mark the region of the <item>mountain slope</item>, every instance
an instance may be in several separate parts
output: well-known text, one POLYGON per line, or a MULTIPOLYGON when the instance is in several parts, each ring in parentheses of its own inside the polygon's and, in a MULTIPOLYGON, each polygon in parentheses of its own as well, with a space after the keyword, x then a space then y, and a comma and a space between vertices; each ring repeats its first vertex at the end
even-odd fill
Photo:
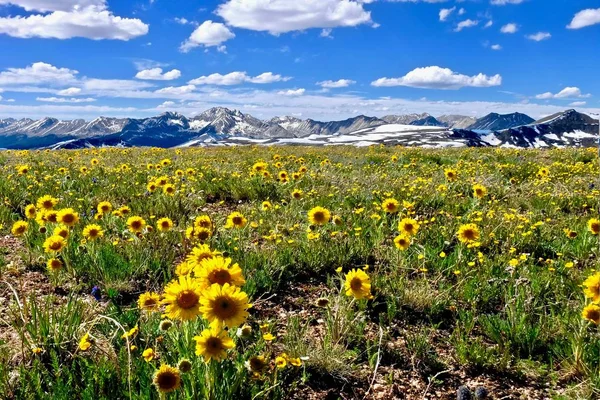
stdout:
POLYGON ((576 146, 595 147, 598 142, 598 121, 585 114, 580 113, 574 110, 568 110, 536 121, 533 124, 521 126, 497 132, 496 135, 503 145, 507 146, 524 147, 555 147, 576 146))
POLYGON ((442 115, 436 119, 446 126, 450 128, 465 129, 474 124, 478 119, 474 117, 465 116, 461 115, 442 115))
POLYGON ((494 131, 506 129, 529 124, 535 121, 534 119, 524 114, 516 112, 517 113, 506 114, 502 115, 495 113, 491 113, 482 118, 479 119, 474 123, 466 128, 468 129, 473 130, 489 130, 494 131))

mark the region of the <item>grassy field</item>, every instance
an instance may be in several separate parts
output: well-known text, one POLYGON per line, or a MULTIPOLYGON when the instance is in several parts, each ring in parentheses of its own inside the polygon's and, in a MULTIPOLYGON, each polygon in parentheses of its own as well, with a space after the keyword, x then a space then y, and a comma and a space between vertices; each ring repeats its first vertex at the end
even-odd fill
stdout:
POLYGON ((488 398, 592 399, 600 397, 600 306, 599 240, 600 174, 596 149, 562 149, 558 150, 365 148, 243 147, 181 150, 146 149, 95 149, 75 151, 7 151, 0 154, 0 225, 0 397, 22 399, 289 399, 330 399, 455 398, 459 386, 488 391, 488 398))

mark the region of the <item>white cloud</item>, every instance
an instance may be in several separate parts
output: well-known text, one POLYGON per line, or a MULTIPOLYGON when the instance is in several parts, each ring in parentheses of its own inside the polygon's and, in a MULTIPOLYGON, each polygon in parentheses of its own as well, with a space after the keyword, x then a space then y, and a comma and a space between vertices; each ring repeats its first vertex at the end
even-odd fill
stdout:
POLYGON ((569 29, 579 29, 597 24, 600 24, 600 8, 596 9, 586 9, 579 12, 575 15, 570 23, 567 27, 569 29))
POLYGON ((495 45, 491 45, 491 48, 492 50, 496 50, 497 51, 502 49, 502 46, 498 44, 493 44, 495 45))
POLYGON ((79 37, 97 40, 104 39, 128 40, 148 33, 149 26, 138 19, 117 17, 103 5, 100 6, 90 6, 83 8, 77 8, 67 11, 54 11, 48 14, 34 14, 27 16, 12 16, 0 18, 0 34, 6 34, 13 37, 24 38, 30 38, 34 37, 64 39, 79 37))
POLYGON ((458 12, 458 15, 464 15, 466 12, 467 11, 463 8, 460 8, 458 12))
POLYGON ((39 11, 43 12, 56 11, 69 11, 89 6, 97 6, 101 7, 105 6, 106 0, 0 0, 0 5, 12 5, 20 7, 28 11, 39 11))
POLYGON ((223 75, 217 72, 207 76, 199 77, 188 82, 189 84, 200 85, 216 85, 225 86, 238 85, 244 83, 266 84, 283 81, 289 81, 292 77, 284 77, 278 74, 274 74, 271 72, 266 72, 254 77, 248 76, 247 72, 236 71, 223 75))
POLYGON ((363 2, 348 0, 229 0, 219 6, 216 13, 225 20, 229 26, 258 31, 266 31, 272 34, 277 34, 314 28, 325 28, 348 27, 371 23, 371 14, 363 8, 363 2))
POLYGON ((582 94, 580 88, 576 87, 566 87, 559 92, 555 94, 548 92, 543 93, 535 96, 536 99, 559 99, 580 98, 587 98, 591 97, 591 94, 582 94))
POLYGON ((296 90, 291 89, 277 92, 277 94, 284 96, 300 96, 304 95, 305 91, 304 87, 296 90))
POLYGON ((194 30, 190 37, 186 41, 181 44, 180 49, 183 52, 187 52, 199 46, 212 47, 219 47, 225 42, 235 37, 235 34, 224 24, 207 20, 194 30))
POLYGON ((249 78, 249 82, 257 84, 266 84, 276 82, 284 81, 288 81, 292 78, 290 77, 282 77, 282 76, 278 74, 274 74, 271 72, 265 72, 255 77, 249 78))
POLYGON ((489 20, 485 25, 484 28, 488 28, 492 26, 493 24, 493 20, 489 20))
POLYGON ((518 30, 518 25, 514 23, 510 23, 503 26, 502 26, 500 31, 503 33, 510 34, 516 33, 518 30))
POLYGON ((545 40, 551 38, 552 35, 550 33, 546 32, 537 32, 539 33, 528 35, 527 34, 526 38, 537 42, 545 40))
POLYGON ((456 7, 451 7, 453 8, 444 8, 440 9, 439 14, 439 20, 443 22, 447 20, 450 15, 456 10, 456 7))
POLYGON ((499 5, 516 4, 520 4, 524 2, 526 0, 491 0, 491 4, 494 5, 499 5))
POLYGON ((146 69, 138 72, 135 77, 139 79, 146 80, 164 80, 162 81, 178 79, 181 75, 181 71, 174 69, 167 72, 163 72, 162 68, 154 68, 150 69, 146 69))
POLYGON ((347 79, 340 79, 336 81, 328 80, 316 83, 316 84, 324 88, 344 88, 356 83, 355 81, 347 79))
POLYGON ((323 37, 332 39, 334 37, 330 34, 332 34, 332 29, 330 28, 325 28, 324 30, 323 28, 320 34, 320 37, 323 37))
POLYGON ((190 24, 194 24, 193 22, 188 20, 185 18, 181 18, 175 17, 174 19, 178 24, 185 25, 190 24))
POLYGON ((479 21, 478 20, 474 20, 468 19, 458 23, 458 24, 454 30, 455 32, 459 32, 466 28, 469 28, 478 25, 479 21))
POLYGON ((569 104, 569 106, 578 107, 585 106, 587 103, 584 101, 575 101, 577 102, 573 102, 569 104))
POLYGON ((176 104, 175 102, 171 101, 166 101, 156 107, 160 109, 170 108, 174 107, 176 104))
POLYGON ((81 88, 73 87, 69 87, 71 88, 64 89, 57 92, 56 94, 62 96, 71 96, 79 94, 81 92, 81 88))
POLYGON ((415 69, 404 76, 399 78, 381 78, 371 83, 372 86, 381 87, 405 86, 428 89, 459 89, 463 87, 488 87, 501 85, 502 81, 502 77, 498 74, 492 76, 488 76, 481 73, 474 76, 470 76, 459 74, 447 68, 443 68, 436 66, 429 66, 415 69))
POLYGON ((41 102, 62 103, 85 103, 94 102, 97 100, 93 98, 76 98, 54 97, 37 97, 36 100, 41 102))
POLYGON ((187 94, 192 92, 197 88, 193 85, 186 85, 184 86, 175 87, 171 86, 172 87, 166 87, 155 91, 155 93, 159 94, 178 95, 187 94))
POLYGON ((8 68, 4 71, 0 73, 0 85, 42 84, 43 83, 51 85, 62 85, 71 83, 75 81, 78 71, 65 68, 60 68, 44 62, 37 62, 25 68, 8 68))

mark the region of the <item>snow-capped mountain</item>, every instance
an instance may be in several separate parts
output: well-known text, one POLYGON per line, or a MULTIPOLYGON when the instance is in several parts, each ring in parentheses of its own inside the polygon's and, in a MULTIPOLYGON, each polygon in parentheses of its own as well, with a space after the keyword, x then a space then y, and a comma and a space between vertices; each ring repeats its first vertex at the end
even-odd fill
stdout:
POLYGON ((524 114, 516 112, 514 113, 502 115, 495 113, 491 113, 482 118, 479 119, 474 123, 466 128, 472 130, 487 130, 494 131, 508 129, 523 125, 526 125, 534 122, 534 119, 524 114))
POLYGON ((587 147, 592 146, 596 146, 599 140, 599 133, 598 120, 586 115, 572 109, 564 112, 555 114, 537 121, 531 124, 505 130, 496 133, 496 137, 500 140, 502 144, 520 147, 551 147, 582 146, 587 147))
POLYGON ((437 146, 496 146, 519 147, 573 146, 586 146, 595 144, 598 128, 598 122, 587 115, 570 110, 533 122, 531 118, 519 113, 505 115, 491 114, 471 124, 474 129, 457 129, 470 121, 472 117, 456 116, 443 116, 437 119, 428 114, 415 114, 403 116, 369 117, 363 115, 341 121, 324 122, 287 116, 264 121, 242 112, 221 107, 216 107, 190 118, 175 112, 167 112, 155 117, 138 119, 101 117, 90 121, 78 120, 62 121, 49 117, 38 120, 26 119, 0 119, 0 148, 23 149, 48 148, 75 148, 109 146, 149 146, 164 147, 230 145, 254 143, 263 144, 302 144, 325 145, 345 144, 364 145, 380 143, 430 147, 437 146), (392 123, 388 121, 406 121, 402 123, 392 123), (506 129, 496 126, 511 126, 506 129))
POLYGON ((436 119, 446 126, 450 128, 461 129, 466 129, 477 121, 478 118, 461 115, 442 115, 436 119))

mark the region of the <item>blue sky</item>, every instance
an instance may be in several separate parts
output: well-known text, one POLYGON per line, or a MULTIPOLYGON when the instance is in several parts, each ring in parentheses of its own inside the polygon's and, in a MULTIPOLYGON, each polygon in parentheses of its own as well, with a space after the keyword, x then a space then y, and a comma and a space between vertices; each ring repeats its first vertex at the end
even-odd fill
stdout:
POLYGON ((140 117, 178 110, 189 117, 213 106, 233 107, 263 119, 282 114, 323 120, 342 119, 360 114, 377 116, 421 112, 481 116, 491 112, 525 112, 536 118, 572 107, 585 112, 600 112, 600 81, 597 70, 600 63, 600 2, 596 0, 208 0, 0 0, 0 117, 24 117, 93 118, 101 115, 140 117))

